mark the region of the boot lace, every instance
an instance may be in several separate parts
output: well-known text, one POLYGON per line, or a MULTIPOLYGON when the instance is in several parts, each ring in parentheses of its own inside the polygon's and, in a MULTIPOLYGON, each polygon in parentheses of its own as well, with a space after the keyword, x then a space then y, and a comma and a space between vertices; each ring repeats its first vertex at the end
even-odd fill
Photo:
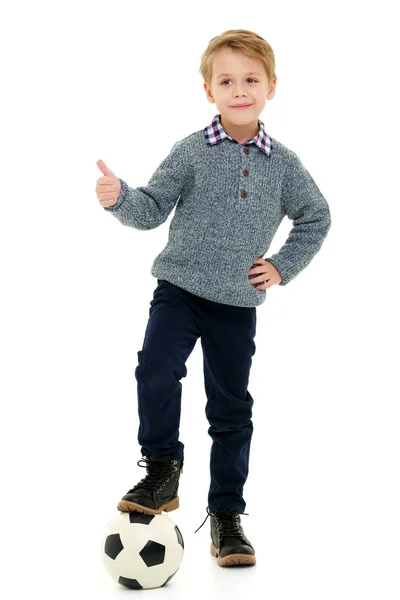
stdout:
POLYGON ((158 493, 163 488, 169 480, 169 478, 173 478, 177 469, 178 460, 171 460, 169 463, 152 461, 146 458, 142 458, 137 463, 138 466, 146 468, 147 473, 145 477, 138 482, 135 486, 128 491, 128 493, 134 492, 139 488, 148 488, 153 490, 156 485, 158 493))
MULTIPOLYGON (((231 508, 220 508, 210 511, 208 506, 206 509, 207 515, 202 524, 198 528, 195 533, 202 527, 209 516, 216 516, 216 528, 220 537, 225 536, 233 536, 242 537, 240 529, 239 513, 238 513, 237 509, 231 508)), ((247 515, 249 513, 241 513, 247 515)))

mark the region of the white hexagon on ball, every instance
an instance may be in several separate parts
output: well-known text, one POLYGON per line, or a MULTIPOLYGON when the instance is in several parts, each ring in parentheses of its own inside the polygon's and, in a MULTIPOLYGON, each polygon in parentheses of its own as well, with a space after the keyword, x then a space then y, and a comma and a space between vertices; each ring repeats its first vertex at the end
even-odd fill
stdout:
POLYGON ((184 552, 184 544, 182 535, 179 529, 169 516, 162 514, 153 515, 136 512, 120 512, 107 525, 102 539, 101 552, 102 561, 106 571, 114 581, 123 586, 132 589, 146 589, 164 586, 176 574, 182 561, 184 552))

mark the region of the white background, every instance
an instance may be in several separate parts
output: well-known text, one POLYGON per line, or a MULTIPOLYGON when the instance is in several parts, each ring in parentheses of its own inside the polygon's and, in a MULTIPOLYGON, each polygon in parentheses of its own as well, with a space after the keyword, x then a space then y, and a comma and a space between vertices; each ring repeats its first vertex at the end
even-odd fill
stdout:
MULTIPOLYGON (((257 566, 239 569, 221 569, 210 553, 209 521, 194 535, 206 515, 211 439, 208 435, 200 341, 187 361, 188 376, 183 380, 181 438, 185 446, 185 468, 180 480, 180 509, 170 515, 184 533, 185 555, 180 570, 166 587, 147 592, 158 597, 249 598, 325 600, 399 598, 400 525, 399 456, 399 308, 398 67, 399 52, 395 2, 203 2, 197 6, 182 2, 17 2, 2 9, 0 42, 2 59, 1 128, 1 496, 1 595, 8 598, 118 598, 123 591, 102 569, 99 541, 120 497, 144 475, 140 460, 135 372, 156 280, 150 273, 151 263, 166 244, 170 219, 156 230, 141 231, 125 227, 99 205, 95 192, 99 158, 132 187, 144 185, 176 141, 209 124, 218 110, 206 100, 199 68, 201 55, 211 38, 233 28, 253 29, 271 44, 276 56, 277 90, 260 115, 269 134, 296 152, 319 186, 331 207, 332 227, 318 256, 289 285, 267 289, 267 301, 257 309, 256 349, 249 386, 254 402, 250 473, 243 493, 247 503, 242 523, 256 550, 257 566)), ((268 254, 278 251, 290 231, 290 222, 285 217, 268 254)))

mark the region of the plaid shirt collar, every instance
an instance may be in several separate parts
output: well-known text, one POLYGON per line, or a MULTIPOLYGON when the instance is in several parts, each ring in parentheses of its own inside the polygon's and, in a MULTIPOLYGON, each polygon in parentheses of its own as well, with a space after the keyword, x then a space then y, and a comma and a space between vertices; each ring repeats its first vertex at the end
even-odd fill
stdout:
MULTIPOLYGON (((237 143, 225 130, 222 125, 220 119, 221 114, 216 114, 210 125, 209 125, 203 129, 206 143, 209 145, 217 144, 226 138, 230 139, 232 142, 237 143)), ((272 148, 272 142, 271 138, 267 133, 263 122, 259 119, 258 121, 259 125, 259 132, 250 140, 243 143, 247 145, 254 143, 266 154, 270 155, 272 148)))

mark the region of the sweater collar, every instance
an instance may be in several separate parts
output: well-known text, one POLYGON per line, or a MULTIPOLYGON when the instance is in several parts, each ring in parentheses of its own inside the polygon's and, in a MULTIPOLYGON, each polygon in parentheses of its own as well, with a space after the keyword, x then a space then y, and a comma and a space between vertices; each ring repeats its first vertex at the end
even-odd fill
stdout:
MULTIPOLYGON (((220 119, 221 114, 217 114, 213 119, 210 125, 209 125, 203 129, 205 140, 208 145, 212 145, 217 144, 226 138, 230 139, 232 142, 237 143, 225 130, 222 125, 220 119)), ((267 133, 263 122, 259 119, 258 121, 259 125, 259 131, 253 138, 243 143, 247 145, 254 143, 266 154, 269 156, 272 149, 272 142, 271 138, 267 133)))

